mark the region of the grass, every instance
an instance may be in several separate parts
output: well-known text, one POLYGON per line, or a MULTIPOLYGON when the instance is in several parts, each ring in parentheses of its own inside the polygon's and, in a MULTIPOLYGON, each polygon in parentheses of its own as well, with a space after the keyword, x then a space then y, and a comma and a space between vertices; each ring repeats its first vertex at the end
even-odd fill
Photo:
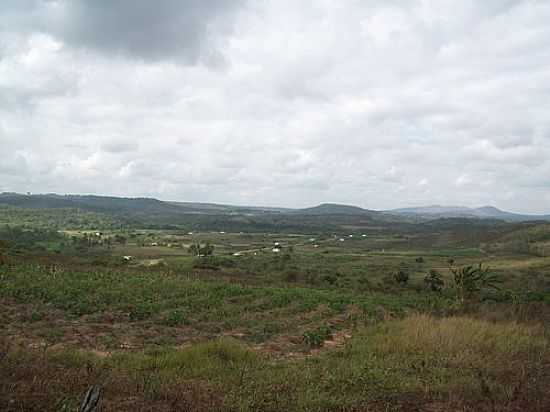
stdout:
POLYGON ((221 333, 236 331, 251 342, 260 343, 278 336, 302 336, 306 331, 332 324, 339 328, 349 328, 356 324, 389 313, 400 316, 411 310, 443 310, 449 306, 449 298, 438 294, 421 293, 405 290, 392 293, 373 292, 363 293, 335 289, 327 290, 293 286, 251 286, 219 280, 202 280, 170 271, 148 270, 96 269, 92 272, 30 264, 0 267, 0 299, 11 302, 8 306, 19 305, 17 310, 11 311, 8 320, 15 333, 27 336, 42 328, 63 327, 68 331, 66 340, 70 340, 75 328, 83 330, 78 335, 91 334, 87 341, 96 341, 95 332, 86 326, 106 329, 117 335, 121 345, 130 340, 139 347, 156 344, 155 335, 177 336, 177 328, 186 330, 176 341, 183 343, 182 338, 212 337, 221 333), (30 322, 36 326, 29 332, 27 328, 30 322), (122 326, 114 330, 112 321, 122 326), (53 312, 53 316, 46 316, 45 311, 53 312))
POLYGON ((15 393, 8 391, 8 383, 0 384, 0 408, 6 408, 10 399, 18 399, 20 410, 27 410, 24 402, 54 405, 62 399, 76 401, 88 383, 101 383, 105 388, 105 403, 113 410, 167 410, 166 405, 175 409, 187 406, 194 410, 287 411, 336 410, 410 410, 411 406, 436 408, 431 410, 520 410, 543 411, 550 403, 546 387, 550 373, 550 350, 548 338, 542 328, 509 322, 497 323, 463 317, 437 318, 425 315, 413 315, 401 320, 396 320, 360 329, 344 348, 311 358, 276 361, 250 350, 233 340, 221 339, 178 350, 171 349, 117 354, 106 358, 79 351, 50 351, 37 361, 32 361, 39 353, 12 351, 3 360, 2 373, 22 380, 15 393), (42 385, 46 376, 59 385, 42 385), (82 379, 70 380, 71 376, 80 375, 82 379), (134 395, 129 402, 128 393, 134 395))

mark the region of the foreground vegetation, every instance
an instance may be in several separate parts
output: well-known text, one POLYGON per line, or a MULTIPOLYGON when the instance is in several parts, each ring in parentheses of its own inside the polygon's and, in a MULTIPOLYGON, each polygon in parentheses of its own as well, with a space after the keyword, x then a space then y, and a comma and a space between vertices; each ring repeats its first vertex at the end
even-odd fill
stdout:
POLYGON ((547 390, 549 375, 550 350, 548 338, 540 327, 522 325, 514 322, 495 323, 463 317, 437 318, 425 315, 414 315, 402 320, 394 320, 359 329, 345 347, 310 358, 302 358, 290 361, 276 361, 244 347, 233 340, 223 339, 195 345, 184 349, 163 349, 132 353, 117 353, 106 358, 82 351, 10 351, 3 360, 0 408, 4 410, 28 410, 38 406, 44 410, 74 410, 87 385, 100 383, 105 389, 104 404, 106 410, 203 410, 281 411, 320 410, 496 410, 547 410, 550 405, 547 390), (140 400, 137 404, 127 400, 136 397, 140 400))

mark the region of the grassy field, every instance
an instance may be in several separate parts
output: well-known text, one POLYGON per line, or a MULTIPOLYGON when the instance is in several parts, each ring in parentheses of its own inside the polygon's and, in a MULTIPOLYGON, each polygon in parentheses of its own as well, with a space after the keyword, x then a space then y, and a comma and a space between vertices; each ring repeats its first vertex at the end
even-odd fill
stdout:
POLYGON ((0 268, 0 410, 15 411, 37 410, 66 411, 76 410, 85 390, 94 383, 103 386, 103 410, 352 411, 489 411, 550 410, 547 385, 550 380, 550 261, 545 256, 463 243, 463 235, 438 247, 425 245, 431 233, 326 233, 309 234, 193 232, 182 230, 149 230, 72 228, 56 232, 28 228, 6 232, 0 268), (499 280, 498 289, 483 287, 469 291, 462 303, 452 271, 482 262, 499 280), (214 255, 200 258, 188 252, 191 244, 213 244, 214 255), (444 283, 434 291, 424 279, 435 269, 444 283))
POLYGON ((290 360, 276 360, 261 352, 254 351, 231 339, 219 339, 179 349, 162 348, 136 352, 117 352, 109 356, 92 352, 70 350, 10 351, 3 360, 2 406, 4 410, 29 410, 36 406, 49 410, 74 410, 87 385, 101 383, 105 388, 104 405, 107 410, 238 410, 246 411, 317 410, 512 410, 547 410, 550 403, 546 393, 549 376, 550 348, 547 334, 539 327, 522 325, 514 322, 496 323, 462 317, 435 318, 427 315, 413 315, 402 320, 394 320, 359 328, 343 348, 290 360), (6 377, 10 377, 10 385, 6 384, 6 377))

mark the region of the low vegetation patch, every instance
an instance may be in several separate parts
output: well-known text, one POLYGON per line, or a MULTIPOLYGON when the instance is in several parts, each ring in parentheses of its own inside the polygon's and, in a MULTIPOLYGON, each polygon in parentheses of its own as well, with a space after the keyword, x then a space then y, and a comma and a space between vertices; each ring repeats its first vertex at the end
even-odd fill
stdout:
POLYGON ((44 353, 15 350, 7 351, 1 361, 0 410, 29 410, 32 405, 40 405, 45 410, 53 410, 62 400, 74 406, 88 384, 95 383, 104 386, 104 403, 112 410, 181 410, 186 407, 195 410, 240 410, 244 411, 369 410, 412 410, 455 410, 544 411, 550 404, 546 386, 550 375, 550 350, 548 338, 542 329, 510 322, 496 323, 464 317, 436 318, 425 315, 414 315, 401 320, 394 320, 359 330, 343 349, 325 353, 313 358, 276 361, 250 350, 233 340, 223 339, 195 345, 182 350, 160 349, 134 353, 117 353, 107 358, 84 352, 50 350, 44 353))

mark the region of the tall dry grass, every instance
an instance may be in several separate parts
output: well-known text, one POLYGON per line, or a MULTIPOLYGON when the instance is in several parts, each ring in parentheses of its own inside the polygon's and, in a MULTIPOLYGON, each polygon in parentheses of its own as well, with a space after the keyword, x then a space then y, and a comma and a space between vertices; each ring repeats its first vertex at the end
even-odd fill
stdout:
POLYGON ((518 356, 523 357, 541 354, 548 350, 548 342, 542 325, 528 325, 519 323, 515 321, 507 322, 495 322, 469 317, 458 317, 438 318, 423 314, 418 314, 406 318, 388 326, 393 333, 388 333, 380 340, 377 349, 384 351, 397 349, 407 352, 425 353, 452 359, 458 362, 469 362, 482 361, 485 365, 490 361, 509 360, 518 356))

